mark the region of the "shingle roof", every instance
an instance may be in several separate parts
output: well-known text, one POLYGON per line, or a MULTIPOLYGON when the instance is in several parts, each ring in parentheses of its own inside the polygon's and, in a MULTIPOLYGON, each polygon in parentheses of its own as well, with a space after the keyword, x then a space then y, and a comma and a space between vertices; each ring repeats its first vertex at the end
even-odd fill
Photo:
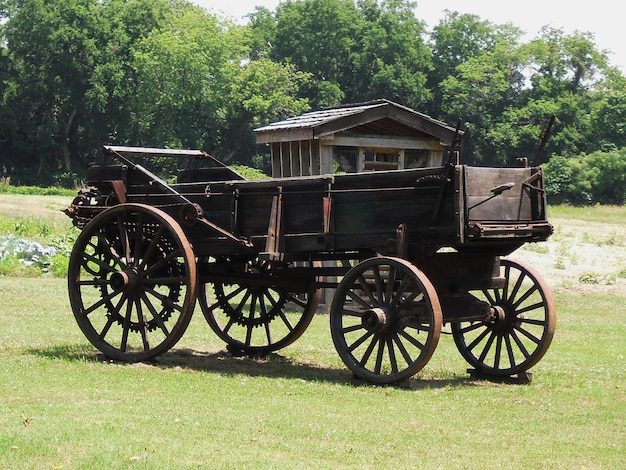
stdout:
POLYGON ((312 111, 280 121, 274 122, 254 130, 256 134, 276 133, 286 131, 306 131, 310 130, 313 137, 317 136, 322 129, 327 132, 338 132, 351 127, 360 114, 376 116, 371 119, 379 120, 385 117, 404 117, 403 121, 406 125, 408 120, 420 124, 421 131, 425 125, 432 132, 436 131, 433 135, 440 137, 442 133, 446 135, 456 132, 454 128, 425 114, 385 99, 380 99, 373 101, 346 105, 312 111))

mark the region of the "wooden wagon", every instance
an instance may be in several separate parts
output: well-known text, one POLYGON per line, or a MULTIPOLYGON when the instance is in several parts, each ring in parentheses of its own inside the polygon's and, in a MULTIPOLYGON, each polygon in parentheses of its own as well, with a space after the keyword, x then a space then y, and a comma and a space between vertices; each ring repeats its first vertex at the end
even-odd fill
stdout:
POLYGON ((339 356, 357 378, 373 383, 394 383, 411 377, 426 365, 436 348, 443 324, 449 324, 459 352, 479 373, 508 377, 524 372, 538 362, 548 349, 555 330, 555 303, 547 285, 533 269, 506 257, 525 243, 545 241, 553 231, 546 217, 546 203, 541 168, 524 165, 514 168, 479 168, 459 164, 457 153, 442 167, 249 181, 204 152, 109 146, 103 150, 109 161, 89 168, 89 189, 82 190, 66 211, 80 231, 69 262, 68 289, 74 316, 88 340, 106 356, 120 361, 146 361, 170 350, 183 335, 198 301, 209 325, 233 353, 260 355, 283 348, 301 336, 315 315, 323 288, 333 292, 329 313, 331 335, 339 356), (158 176, 151 165, 164 166, 175 165, 168 178, 158 176))

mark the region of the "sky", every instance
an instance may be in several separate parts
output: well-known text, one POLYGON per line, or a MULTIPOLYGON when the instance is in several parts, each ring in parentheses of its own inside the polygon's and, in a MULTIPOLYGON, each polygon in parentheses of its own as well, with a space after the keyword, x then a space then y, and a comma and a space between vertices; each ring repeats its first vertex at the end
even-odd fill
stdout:
MULTIPOLYGON (((597 49, 607 51, 611 65, 619 67, 622 73, 626 74, 626 55, 625 24, 614 0, 597 0, 590 2, 571 0, 523 0, 519 1, 493 0, 417 0, 416 17, 425 22, 429 30, 443 18, 445 10, 455 11, 477 15, 482 20, 488 20, 496 24, 511 23, 520 28, 526 33, 525 41, 536 38, 541 28, 546 25, 563 30, 565 34, 571 34, 577 31, 593 33, 597 49)), ((264 6, 273 12, 281 0, 192 0, 197 4, 220 16, 229 18, 241 23, 245 22, 245 15, 254 11, 256 6, 264 6)))

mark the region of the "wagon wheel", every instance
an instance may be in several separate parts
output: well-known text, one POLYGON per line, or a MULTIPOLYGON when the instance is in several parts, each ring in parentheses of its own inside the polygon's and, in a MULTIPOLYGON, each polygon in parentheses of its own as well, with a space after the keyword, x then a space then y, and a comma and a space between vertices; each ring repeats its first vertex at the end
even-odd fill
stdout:
POLYGON ((170 349, 182 336, 191 319, 195 303, 197 283, 196 276, 196 263, 193 251, 179 225, 169 216, 160 210, 141 204, 121 204, 104 211, 86 225, 76 240, 69 262, 68 285, 71 306, 77 323, 89 341, 106 356, 116 360, 134 362, 150 359, 170 349))
POLYGON ((554 335, 556 319, 556 312, 554 299, 544 280, 528 266, 506 259, 501 259, 501 266, 504 271, 505 284, 503 288, 486 289, 482 291, 482 299, 491 304, 493 313, 488 320, 456 323, 452 323, 452 333, 458 349, 463 357, 481 373, 499 376, 511 376, 527 370, 538 362, 546 352, 554 335))
MULTIPOLYGON (((199 301, 206 320, 215 333, 226 342, 230 351, 247 354, 262 355, 281 349, 292 343, 302 335, 310 323, 316 311, 322 291, 315 286, 313 281, 302 284, 302 288, 297 292, 277 286, 275 274, 278 270, 275 264, 256 259, 247 262, 243 269, 251 281, 231 282, 212 282, 214 301, 210 298, 211 284, 207 283, 200 288, 199 301)), ((289 276, 289 268, 280 269, 283 276, 289 276)), ((315 261, 311 267, 317 267, 321 264, 315 261)))
POLYGON ((435 289, 423 273, 410 263, 400 258, 378 257, 361 262, 349 271, 339 285, 335 293, 330 312, 331 333, 335 347, 343 361, 356 377, 377 384, 394 383, 411 377, 425 366, 433 354, 439 339, 442 323, 442 312, 435 289))

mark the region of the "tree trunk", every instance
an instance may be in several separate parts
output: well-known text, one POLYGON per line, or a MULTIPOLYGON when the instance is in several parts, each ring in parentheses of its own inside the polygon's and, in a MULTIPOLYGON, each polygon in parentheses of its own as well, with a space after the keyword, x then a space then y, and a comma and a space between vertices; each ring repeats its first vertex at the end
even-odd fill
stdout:
POLYGON ((71 162, 69 144, 70 139, 69 136, 77 111, 76 107, 74 106, 65 126, 62 147, 63 159, 64 167, 67 172, 71 171, 71 162))

